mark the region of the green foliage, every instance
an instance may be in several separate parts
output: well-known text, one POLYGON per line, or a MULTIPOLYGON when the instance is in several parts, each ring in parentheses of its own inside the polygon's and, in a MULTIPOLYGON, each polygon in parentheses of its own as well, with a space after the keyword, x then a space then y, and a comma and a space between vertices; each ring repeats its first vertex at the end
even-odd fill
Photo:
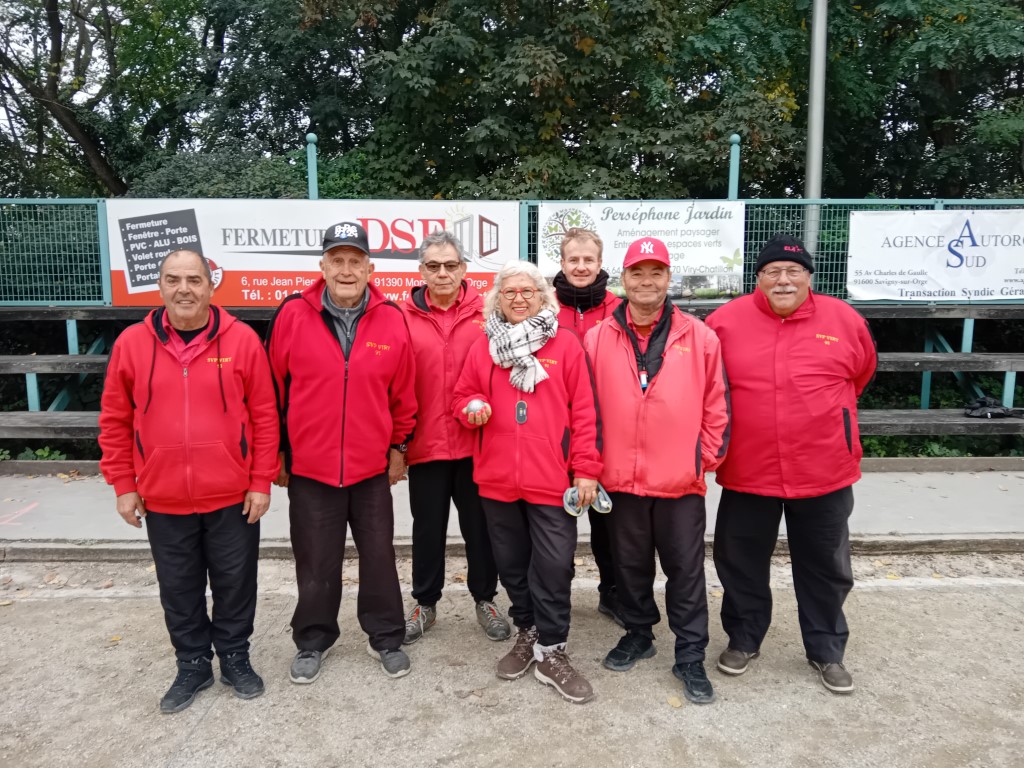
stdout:
POLYGON ((9 450, 5 449, 0 449, 0 461, 6 461, 10 460, 11 455, 9 450))
POLYGON ((20 461, 30 461, 34 460, 45 461, 62 461, 67 459, 66 454, 47 446, 35 450, 26 447, 16 458, 20 461))

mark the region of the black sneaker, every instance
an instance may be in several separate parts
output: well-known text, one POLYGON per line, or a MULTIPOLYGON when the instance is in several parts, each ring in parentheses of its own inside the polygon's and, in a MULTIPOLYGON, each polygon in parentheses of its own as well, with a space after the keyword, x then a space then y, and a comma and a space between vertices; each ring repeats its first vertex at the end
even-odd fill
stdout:
POLYGON ((621 638, 615 648, 610 651, 605 658, 603 664, 607 668, 614 671, 627 671, 633 668, 638 660, 652 658, 656 653, 656 649, 653 644, 653 639, 644 634, 630 630, 621 638))
POLYGON ((621 627, 625 628, 624 622, 621 616, 616 589, 612 588, 606 592, 600 594, 599 598, 598 611, 612 619, 617 624, 621 627))
POLYGON ((165 714, 172 714, 182 711, 191 705, 199 691, 209 688, 214 682, 211 660, 204 657, 200 657, 191 661, 177 661, 177 675, 171 686, 160 701, 160 711, 165 714))
POLYGON ((708 678, 702 662, 693 662, 676 664, 673 668, 673 674, 683 682, 685 697, 690 701, 697 704, 708 704, 714 701, 714 691, 711 683, 708 678))
POLYGON ((221 682, 232 687, 235 696, 242 699, 249 699, 257 697, 264 693, 264 683, 261 677, 253 670, 247 652, 236 652, 223 657, 220 662, 221 682))

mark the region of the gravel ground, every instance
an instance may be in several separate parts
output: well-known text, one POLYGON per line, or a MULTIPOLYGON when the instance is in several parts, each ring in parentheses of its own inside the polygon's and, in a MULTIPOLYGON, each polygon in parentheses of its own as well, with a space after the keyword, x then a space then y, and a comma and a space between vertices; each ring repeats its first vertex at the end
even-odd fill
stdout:
MULTIPOLYGON (((453 557, 437 625, 409 650, 414 669, 406 679, 387 680, 365 652, 365 639, 355 620, 355 588, 347 591, 341 607, 343 634, 316 685, 292 686, 285 675, 294 649, 287 634, 296 590, 290 561, 263 561, 252 661, 268 682, 266 696, 243 703, 220 684, 201 694, 192 708, 174 716, 160 716, 155 705, 173 677, 173 660, 158 604, 153 566, 146 563, 0 563, 0 766, 498 766, 762 766, 1024 766, 1024 690, 1017 663, 1024 645, 1024 555, 933 555, 855 558, 856 588, 846 604, 852 635, 846 658, 858 690, 845 698, 825 691, 803 658, 787 561, 778 557, 772 567, 776 596, 775 623, 748 674, 732 679, 710 669, 718 700, 705 708, 687 703, 671 673, 672 639, 664 623, 656 627, 659 654, 628 673, 612 673, 599 665, 621 631, 596 611, 596 570, 588 557, 578 559, 570 653, 599 695, 584 707, 565 703, 529 676, 509 684, 493 676, 494 663, 510 646, 483 638, 464 587, 465 562, 453 557)), ((709 562, 708 586, 712 620, 709 669, 726 642, 717 618, 722 592, 709 562)), ((344 575, 346 586, 357 584, 356 562, 349 562, 344 575)), ((411 564, 402 559, 399 570, 407 593, 411 564)))

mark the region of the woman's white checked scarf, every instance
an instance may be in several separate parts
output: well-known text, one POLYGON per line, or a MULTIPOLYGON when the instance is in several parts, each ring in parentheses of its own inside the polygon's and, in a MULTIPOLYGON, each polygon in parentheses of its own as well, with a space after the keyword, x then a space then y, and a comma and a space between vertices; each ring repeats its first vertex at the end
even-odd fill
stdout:
POLYGON ((543 366, 533 354, 540 349, 557 334, 558 324, 557 317, 551 309, 544 309, 536 315, 515 324, 510 323, 502 318, 500 311, 496 311, 486 320, 485 331, 489 339, 489 351, 494 363, 503 368, 511 368, 510 382, 513 387, 523 392, 533 392, 537 383, 549 378, 543 366))

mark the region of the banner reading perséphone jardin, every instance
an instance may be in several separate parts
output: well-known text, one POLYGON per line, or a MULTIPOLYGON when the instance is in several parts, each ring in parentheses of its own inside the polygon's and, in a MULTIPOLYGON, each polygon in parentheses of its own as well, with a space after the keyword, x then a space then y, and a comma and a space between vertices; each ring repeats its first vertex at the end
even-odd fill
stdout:
POLYGON ((446 228, 460 238, 470 259, 467 278, 482 291, 490 286, 493 274, 505 262, 519 258, 519 206, 518 202, 442 201, 368 201, 118 199, 107 202, 113 304, 124 306, 153 306, 160 303, 157 288, 159 261, 169 252, 180 249, 196 250, 209 260, 216 288, 214 302, 224 306, 276 306, 286 297, 311 285, 317 278, 324 229, 340 221, 357 221, 367 229, 375 271, 371 280, 392 300, 403 301, 413 287, 420 284, 417 248, 428 233, 446 228))
POLYGON ((940 301, 1003 301, 1024 299, 1024 210, 978 210, 906 211, 859 211, 851 213, 847 286, 850 298, 857 300, 940 301))
POLYGON ((744 206, 743 202, 701 201, 593 201, 540 203, 539 207, 538 264, 545 275, 552 276, 559 271, 561 239, 570 228, 579 227, 596 231, 603 241, 603 267, 610 274, 609 289, 618 290, 623 257, 631 242, 643 237, 656 237, 666 242, 672 261, 672 281, 669 298, 716 298, 734 294, 742 291, 742 276, 744 233, 744 206))

